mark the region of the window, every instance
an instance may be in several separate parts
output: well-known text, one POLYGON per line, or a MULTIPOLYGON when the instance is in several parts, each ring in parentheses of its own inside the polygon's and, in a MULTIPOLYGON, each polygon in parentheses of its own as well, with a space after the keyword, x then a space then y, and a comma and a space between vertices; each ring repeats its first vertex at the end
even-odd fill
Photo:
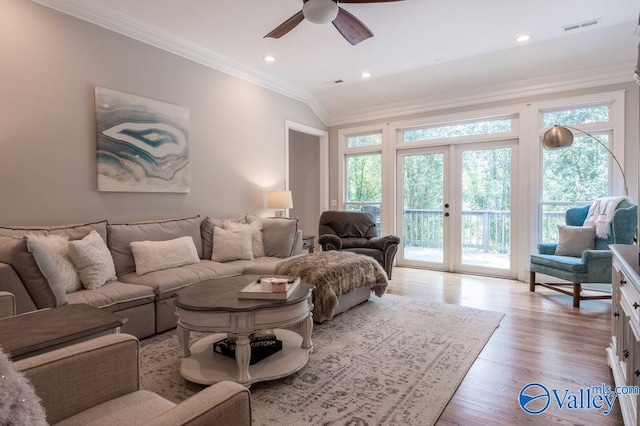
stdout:
POLYGON ((366 211, 372 213, 380 228, 380 216, 382 200, 382 150, 383 136, 382 132, 369 132, 364 134, 352 135, 344 137, 344 210, 355 211, 366 211))
MULTIPOLYGON (((574 132, 574 142, 570 148, 553 150, 542 150, 542 241, 557 241, 557 224, 564 224, 564 213, 568 208, 587 204, 597 198, 607 196, 609 192, 609 171, 610 157, 606 149, 595 141, 579 132, 574 132)), ((592 123, 603 123, 605 128, 609 127, 609 105, 544 112, 541 114, 544 130, 556 124, 580 127, 592 123)), ((611 129, 589 132, 609 148, 613 145, 611 129)))
POLYGON ((508 132, 512 131, 512 119, 496 119, 492 120, 486 120, 463 123, 459 123, 447 125, 440 125, 426 128, 407 130, 403 131, 403 142, 411 142, 435 139, 479 135, 487 135, 487 134, 508 132))

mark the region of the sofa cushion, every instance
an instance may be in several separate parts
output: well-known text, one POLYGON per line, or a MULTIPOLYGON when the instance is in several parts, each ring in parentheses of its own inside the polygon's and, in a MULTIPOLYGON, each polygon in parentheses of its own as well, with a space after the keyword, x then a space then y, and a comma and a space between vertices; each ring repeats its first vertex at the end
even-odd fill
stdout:
POLYGON ((174 292, 179 289, 200 281, 227 276, 241 275, 243 271, 242 266, 235 265, 228 263, 221 263, 208 260, 201 260, 199 263, 153 272, 140 276, 134 273, 125 274, 118 279, 122 282, 146 286, 152 288, 158 300, 172 297, 174 292))
POLYGON ((189 218, 170 220, 132 223, 130 224, 108 224, 107 229, 107 243, 112 255, 116 271, 118 277, 135 271, 135 261, 130 247, 130 243, 136 241, 164 241, 186 236, 191 236, 196 246, 199 258, 202 258, 202 243, 200 230, 201 220, 199 216, 189 218))
POLYGON ((89 289, 95 289, 101 286, 107 282, 116 279, 115 269, 111 254, 107 247, 105 242, 96 231, 92 231, 81 240, 70 241, 69 246, 69 255, 77 271, 84 288, 89 289))
POLYGON ((201 224, 201 235, 203 250, 201 258, 209 260, 212 258, 213 234, 214 227, 218 227, 222 228, 229 227, 229 224, 234 223, 246 223, 245 217, 241 217, 225 219, 221 219, 206 217, 201 224))
POLYGON ((47 278, 43 275, 38 266, 33 255, 28 251, 26 238, 19 237, 0 235, 0 262, 10 264, 15 270, 19 276, 36 306, 40 309, 60 306, 65 303, 58 291, 54 291, 47 278))
POLYGON ((580 257, 550 255, 538 254, 531 254, 530 259, 532 265, 536 264, 541 266, 559 269, 572 273, 587 273, 587 267, 580 257))
POLYGON ((144 390, 140 390, 107 401, 57 423, 55 425, 87 425, 92 424, 115 425, 147 424, 149 422, 175 407, 175 404, 152 392, 144 390))
MULTIPOLYGON (((27 234, 27 244, 29 251, 33 254, 42 274, 48 277, 53 273, 42 269, 47 263, 46 257, 49 256, 53 262, 53 266, 61 281, 59 284, 64 288, 66 293, 76 291, 82 288, 80 278, 69 256, 69 241, 67 235, 57 235, 53 234, 47 235, 41 235, 27 234)), ((51 284, 51 278, 49 280, 51 284)))
POLYGON ((68 303, 84 303, 113 312, 150 303, 154 301, 154 294, 152 289, 146 286, 127 284, 117 281, 111 281, 96 289, 92 290, 81 290, 67 295, 67 299, 68 303))
POLYGON ((28 233, 45 235, 50 234, 67 236, 71 240, 76 240, 82 238, 94 230, 106 241, 107 239, 107 220, 102 221, 79 224, 52 226, 32 226, 20 227, 0 226, 0 234, 21 237, 28 233))
POLYGON ((263 236, 265 256, 272 257, 286 258, 294 254, 296 239, 298 224, 298 219, 278 218, 265 218, 263 221, 263 236))
POLYGON ((171 240, 163 241, 149 241, 131 242, 130 245, 135 260, 136 274, 141 275, 155 271, 196 263, 200 261, 194 241, 189 235, 171 240))
POLYGON ((225 229, 218 227, 214 227, 213 236, 213 244, 211 260, 218 262, 225 262, 235 260, 249 260, 253 259, 252 244, 252 231, 249 225, 245 224, 243 225, 237 225, 232 229, 225 229))

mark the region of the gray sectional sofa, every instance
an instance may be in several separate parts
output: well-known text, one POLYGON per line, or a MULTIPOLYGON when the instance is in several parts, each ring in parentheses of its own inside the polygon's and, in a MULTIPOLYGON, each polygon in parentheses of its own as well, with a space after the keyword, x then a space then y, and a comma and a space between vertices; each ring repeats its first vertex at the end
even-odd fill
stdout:
POLYGON ((172 296, 175 291, 201 281, 213 278, 246 274, 271 274, 280 261, 302 253, 302 233, 298 228, 296 219, 274 218, 263 218, 248 215, 234 219, 219 219, 197 216, 189 218, 120 224, 112 224, 105 221, 78 225, 39 227, 14 227, 0 226, 0 290, 15 294, 17 313, 60 306, 67 303, 86 303, 128 318, 121 331, 142 338, 170 329, 177 324, 172 296), (55 251, 68 240, 68 253, 66 259, 71 259, 80 280, 75 288, 55 251), (53 239, 58 246, 49 245, 53 239))

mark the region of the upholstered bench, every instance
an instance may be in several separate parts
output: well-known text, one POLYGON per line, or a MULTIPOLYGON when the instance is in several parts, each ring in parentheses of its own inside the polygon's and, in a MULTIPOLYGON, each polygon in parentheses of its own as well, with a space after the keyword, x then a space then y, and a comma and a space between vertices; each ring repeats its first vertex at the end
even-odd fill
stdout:
POLYGON ((313 294, 313 313, 314 321, 320 323, 332 318, 356 305, 368 300, 372 291, 379 297, 383 295, 388 285, 387 274, 375 259, 364 255, 343 251, 324 251, 295 257, 282 262, 276 267, 275 274, 297 276, 316 287, 313 294))

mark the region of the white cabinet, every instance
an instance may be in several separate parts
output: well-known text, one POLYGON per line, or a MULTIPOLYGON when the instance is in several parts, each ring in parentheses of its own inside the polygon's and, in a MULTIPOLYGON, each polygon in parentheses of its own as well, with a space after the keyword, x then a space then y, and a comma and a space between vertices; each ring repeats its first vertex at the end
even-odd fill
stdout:
MULTIPOLYGON (((616 387, 625 386, 640 386, 640 273, 638 247, 630 245, 612 245, 613 257, 612 277, 611 342, 607 350, 609 366, 612 370, 616 387)), ((620 404, 625 425, 640 425, 638 421, 638 395, 620 394, 617 398, 620 404)))

